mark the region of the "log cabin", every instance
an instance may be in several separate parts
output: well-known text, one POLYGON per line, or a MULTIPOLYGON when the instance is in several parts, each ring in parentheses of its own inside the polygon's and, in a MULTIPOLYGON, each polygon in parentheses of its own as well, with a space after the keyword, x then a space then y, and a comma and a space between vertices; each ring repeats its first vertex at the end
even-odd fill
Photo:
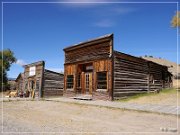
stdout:
POLYGON ((65 57, 64 70, 64 90, 63 95, 66 97, 76 97, 80 95, 83 96, 89 95, 91 99, 110 100, 118 99, 122 98, 136 94, 150 92, 158 91, 162 89, 171 87, 172 80, 171 78, 173 74, 169 73, 167 67, 144 59, 120 52, 114 50, 113 41, 113 34, 109 34, 95 39, 84 42, 71 46, 64 48, 65 57))
POLYGON ((64 80, 63 82, 64 75, 60 73, 55 72, 50 70, 45 69, 45 63, 44 61, 41 61, 37 62, 29 64, 23 66, 24 68, 24 70, 23 77, 21 73, 17 78, 17 83, 19 90, 23 91, 25 94, 25 92, 29 92, 30 93, 29 96, 32 97, 39 98, 43 97, 62 96, 63 92, 63 86, 64 80))

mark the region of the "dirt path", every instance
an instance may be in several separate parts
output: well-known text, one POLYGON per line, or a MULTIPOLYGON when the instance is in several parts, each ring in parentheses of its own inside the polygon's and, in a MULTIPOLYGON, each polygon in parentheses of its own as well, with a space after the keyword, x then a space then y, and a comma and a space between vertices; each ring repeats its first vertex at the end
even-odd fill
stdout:
MULTIPOLYGON (((118 109, 110 109, 90 106, 70 104, 66 103, 46 101, 17 101, 15 102, 4 102, 3 109, 3 122, 4 120, 3 127, 4 125, 3 132, 72 132, 68 134, 72 134, 75 132, 80 132, 76 134, 80 134, 82 132, 92 135, 96 134, 100 134, 100 132, 108 132, 107 134, 112 134, 109 132, 114 132, 113 134, 121 134, 117 132, 152 132, 152 134, 156 134, 153 132, 158 132, 163 133, 160 129, 161 127, 166 128, 176 128, 176 124, 177 120, 175 116, 154 114, 141 112, 125 111, 118 109)), ((35 133, 33 134, 39 134, 35 133)))

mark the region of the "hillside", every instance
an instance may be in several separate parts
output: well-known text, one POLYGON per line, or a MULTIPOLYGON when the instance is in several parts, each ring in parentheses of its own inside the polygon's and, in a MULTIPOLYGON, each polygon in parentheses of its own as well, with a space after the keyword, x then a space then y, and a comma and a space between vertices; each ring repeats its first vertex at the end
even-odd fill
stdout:
POLYGON ((143 55, 142 59, 143 58, 147 60, 152 61, 159 64, 167 66, 169 71, 170 72, 174 75, 177 75, 177 73, 180 73, 180 65, 177 64, 177 63, 169 61, 169 60, 164 59, 160 58, 148 57, 149 56, 145 57, 143 55), (178 72, 177 70, 178 67, 178 72))

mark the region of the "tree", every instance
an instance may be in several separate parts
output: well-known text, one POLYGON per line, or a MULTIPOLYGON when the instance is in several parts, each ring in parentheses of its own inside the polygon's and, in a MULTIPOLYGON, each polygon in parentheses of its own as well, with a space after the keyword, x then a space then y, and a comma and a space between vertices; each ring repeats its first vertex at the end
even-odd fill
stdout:
POLYGON ((171 21, 171 26, 174 27, 180 27, 180 11, 177 11, 175 15, 173 17, 171 21))
MULTIPOLYGON (((16 62, 16 59, 13 52, 9 49, 5 49, 7 50, 0 51, 0 56, 1 54, 0 61, 0 69, 1 67, 0 72, 0 80, 1 86, 5 87, 7 86, 8 79, 7 76, 7 71, 9 71, 12 64, 16 62)), ((0 89, 1 90, 2 87, 0 89)))

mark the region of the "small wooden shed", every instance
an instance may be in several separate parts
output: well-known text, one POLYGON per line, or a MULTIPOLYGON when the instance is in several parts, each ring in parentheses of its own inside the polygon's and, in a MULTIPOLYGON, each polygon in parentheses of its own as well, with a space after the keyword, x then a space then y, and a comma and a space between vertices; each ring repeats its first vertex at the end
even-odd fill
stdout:
POLYGON ((24 73, 20 73, 16 79, 15 81, 16 83, 16 89, 19 94, 21 91, 23 91, 23 86, 24 82, 23 84, 24 80, 24 73))
POLYGON ((114 50, 113 43, 113 34, 109 34, 95 39, 84 42, 65 48, 64 49, 65 54, 64 73, 64 91, 63 95, 67 97, 74 97, 78 95, 90 95, 94 99, 112 100, 135 94, 160 90, 171 86, 170 83, 172 82, 171 75, 168 71, 166 66, 163 66, 144 59, 125 54, 114 50))
POLYGON ((17 77, 17 82, 20 82, 18 86, 20 86, 20 89, 24 91, 24 92, 29 91, 31 97, 35 97, 38 98, 43 97, 58 96, 62 96, 63 92, 63 81, 64 75, 56 72, 45 69, 45 63, 44 61, 40 61, 38 62, 33 63, 25 65, 24 66, 24 72, 22 77, 22 75, 17 77))

